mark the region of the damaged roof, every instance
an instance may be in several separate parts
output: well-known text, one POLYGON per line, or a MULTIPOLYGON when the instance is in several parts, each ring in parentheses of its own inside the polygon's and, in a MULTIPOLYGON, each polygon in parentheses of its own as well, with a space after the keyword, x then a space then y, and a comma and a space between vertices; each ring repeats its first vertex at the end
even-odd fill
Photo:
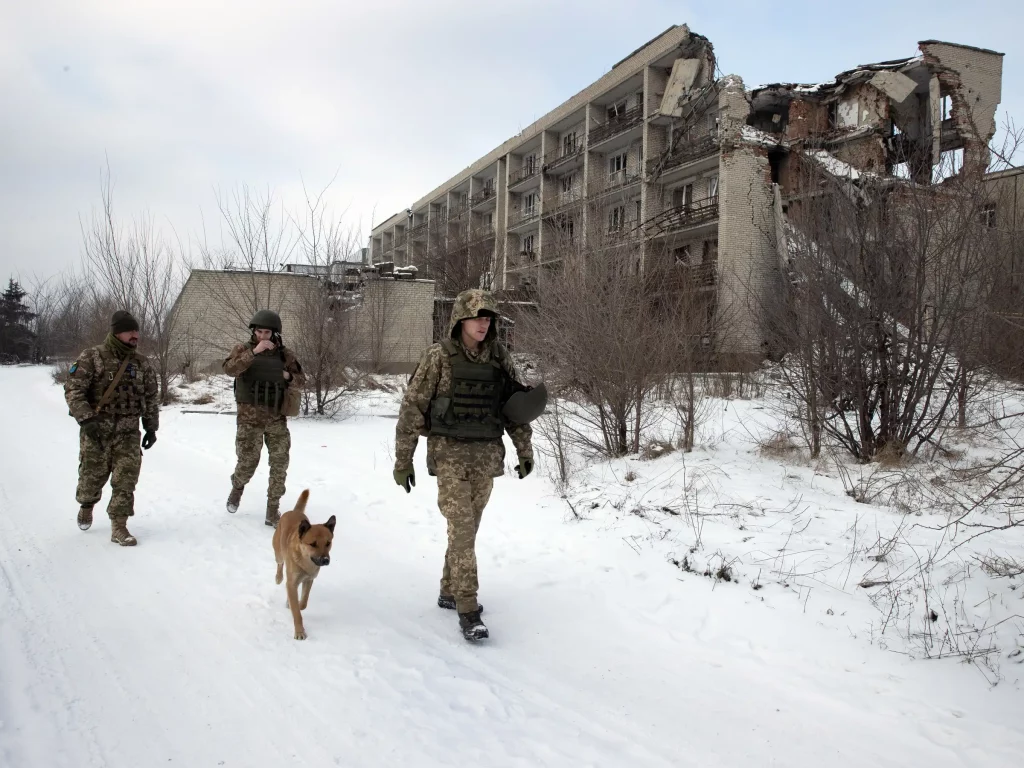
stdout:
POLYGON ((904 72, 925 64, 923 55, 901 59, 862 65, 840 73, 831 81, 814 84, 802 83, 776 83, 759 86, 749 91, 753 100, 763 95, 770 96, 785 96, 789 95, 810 96, 818 95, 822 97, 842 93, 846 86, 866 82, 879 72, 888 71, 904 72))

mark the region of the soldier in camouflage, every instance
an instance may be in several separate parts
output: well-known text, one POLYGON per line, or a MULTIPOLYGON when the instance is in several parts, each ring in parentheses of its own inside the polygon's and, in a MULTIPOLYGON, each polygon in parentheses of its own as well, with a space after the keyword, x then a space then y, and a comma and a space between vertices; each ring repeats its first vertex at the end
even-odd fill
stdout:
POLYGON ((107 509, 112 528, 111 541, 122 546, 135 546, 138 540, 126 529, 127 518, 134 515, 134 493, 141 467, 139 418, 146 434, 141 437, 141 447, 148 450, 155 443, 159 420, 158 386, 155 372, 146 358, 138 353, 139 324, 127 311, 118 311, 113 314, 110 332, 102 344, 85 350, 71 366, 65 386, 65 395, 70 414, 80 424, 80 452, 79 477, 76 498, 80 506, 77 520, 80 530, 91 528, 94 505, 100 500, 103 487, 110 478, 111 496, 107 509))
POLYGON ((269 477, 265 523, 276 529, 280 518, 279 501, 284 494, 291 441, 287 421, 283 408, 289 389, 300 390, 306 381, 302 368, 295 356, 281 341, 281 321, 278 314, 269 310, 259 310, 249 325, 253 333, 249 342, 236 346, 222 365, 224 372, 235 379, 234 391, 237 404, 236 450, 237 462, 231 481, 232 486, 226 505, 229 513, 237 512, 244 488, 256 471, 264 442, 267 448, 269 461, 269 477))
POLYGON ((393 477, 408 493, 415 484, 413 457, 420 436, 427 436, 427 471, 438 478, 438 505, 447 522, 448 542, 437 605, 456 609, 463 634, 470 641, 488 637, 488 631, 481 619, 482 608, 477 601, 478 583, 475 543, 481 517, 492 490, 493 478, 504 474, 505 448, 503 438, 506 429, 518 453, 518 475, 522 479, 533 470, 532 431, 529 424, 511 424, 502 415, 501 406, 520 379, 507 351, 497 341, 498 306, 490 293, 475 288, 459 294, 454 304, 447 338, 424 351, 403 399, 396 429, 396 455, 393 477))

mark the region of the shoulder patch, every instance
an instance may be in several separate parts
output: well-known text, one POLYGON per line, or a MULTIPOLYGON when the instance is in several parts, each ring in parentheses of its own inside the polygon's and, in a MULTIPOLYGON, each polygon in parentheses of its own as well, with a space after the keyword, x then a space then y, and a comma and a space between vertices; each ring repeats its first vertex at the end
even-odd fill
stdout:
POLYGON ((78 362, 76 361, 70 366, 69 370, 69 374, 74 374, 78 368, 78 362))

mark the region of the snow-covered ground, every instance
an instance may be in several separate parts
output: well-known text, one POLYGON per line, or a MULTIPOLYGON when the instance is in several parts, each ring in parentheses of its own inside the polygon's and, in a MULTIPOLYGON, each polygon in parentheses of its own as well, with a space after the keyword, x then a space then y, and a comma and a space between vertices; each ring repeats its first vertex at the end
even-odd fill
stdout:
MULTIPOLYGON (((417 456, 418 486, 407 496, 390 477, 396 394, 362 395, 345 421, 294 419, 288 502, 309 489, 312 521, 338 515, 334 557, 313 588, 305 622, 309 640, 294 642, 283 587, 275 586, 271 531, 262 524, 266 467, 262 465, 234 517, 223 511, 233 459, 234 417, 219 413, 227 399, 226 379, 214 379, 183 392, 186 402, 163 412, 158 444, 145 455, 131 528, 141 542, 134 550, 114 546, 102 515, 86 534, 74 526, 77 433, 47 368, 0 368, 0 534, 0 767, 68 766, 530 766, 1020 766, 1024 749, 1019 641, 1023 603, 1016 582, 990 578, 961 550, 961 563, 939 562, 920 590, 900 579, 911 559, 941 549, 943 518, 927 508, 906 517, 845 495, 857 471, 762 454, 755 444, 774 428, 768 411, 754 401, 719 402, 695 453, 579 466, 568 488, 556 487, 542 458, 538 474, 520 482, 511 471, 497 482, 479 537, 481 596, 492 639, 476 647, 461 640, 454 615, 435 606, 445 529, 420 449, 417 456), (963 663, 966 621, 976 626, 972 664, 963 663), (863 580, 892 581, 900 593, 882 594, 888 586, 859 588, 863 580), (926 594, 940 616, 926 625, 922 615, 926 594), (963 622, 947 615, 947 604, 964 613, 963 622), (948 652, 943 652, 941 633, 951 627, 948 652)), ((1007 534, 1000 550, 1020 556, 1024 542, 1007 534)))

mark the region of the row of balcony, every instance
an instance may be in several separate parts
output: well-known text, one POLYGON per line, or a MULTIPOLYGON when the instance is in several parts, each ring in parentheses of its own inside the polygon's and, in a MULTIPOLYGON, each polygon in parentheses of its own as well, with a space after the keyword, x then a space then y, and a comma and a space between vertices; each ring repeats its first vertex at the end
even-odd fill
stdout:
MULTIPOLYGON (((612 236, 626 236, 642 228, 643 234, 648 237, 659 237, 716 222, 719 217, 719 200, 717 195, 671 207, 643 223, 641 227, 629 226, 607 233, 612 236)), ((541 214, 539 204, 528 208, 516 208, 509 212, 509 227, 517 227, 539 219, 541 214)), ((546 217, 565 212, 582 203, 582 199, 577 198, 569 199, 558 197, 546 202, 544 213, 546 217)), ((469 229, 467 243, 472 245, 497 236, 493 225, 480 225, 469 229)), ((406 234, 396 237, 395 242, 385 253, 390 252, 405 245, 410 239, 422 239, 426 234, 426 226, 421 224, 406 234)))

